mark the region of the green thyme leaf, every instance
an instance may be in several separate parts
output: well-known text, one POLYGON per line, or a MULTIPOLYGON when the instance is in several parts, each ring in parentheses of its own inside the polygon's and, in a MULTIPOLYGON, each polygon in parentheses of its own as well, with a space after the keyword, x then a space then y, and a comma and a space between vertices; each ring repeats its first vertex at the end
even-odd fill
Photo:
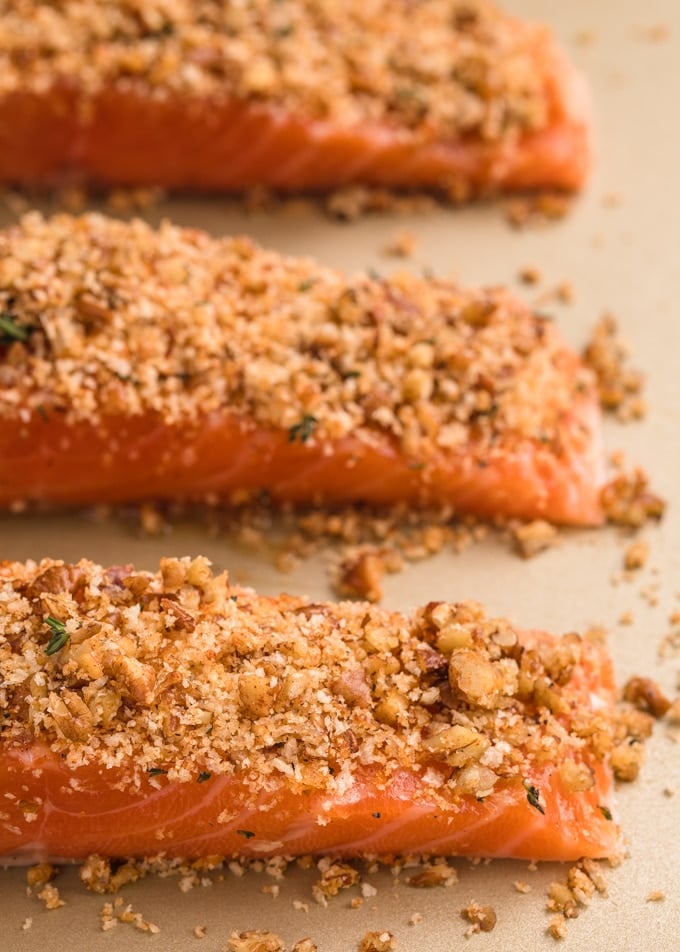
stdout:
POLYGON ((52 633, 52 635, 45 649, 46 655, 52 655, 58 652, 65 646, 69 639, 69 635, 64 622, 50 615, 44 620, 52 633))
POLYGON ((236 833, 247 839, 253 838, 255 835, 255 833, 249 830, 237 829, 236 833))
POLYGON ((9 312, 0 312, 0 339, 7 341, 11 340, 24 341, 28 340, 31 331, 26 327, 17 324, 14 317, 9 312))
POLYGON ((148 768, 147 773, 152 776, 166 775, 168 771, 162 768, 152 767, 153 768, 148 768))
POLYGON ((199 783, 202 783, 210 779, 211 779, 212 773, 205 771, 201 771, 199 774, 197 779, 199 783))
POLYGON ((600 805, 599 808, 602 814, 606 820, 611 821, 613 820, 613 817, 611 811, 608 807, 604 805, 600 805))
POLYGON ((302 443, 306 443, 311 437, 315 429, 318 422, 317 418, 309 414, 305 414, 300 422, 289 428, 289 442, 295 442, 298 440, 302 443))
POLYGON ((540 792, 538 788, 531 784, 525 781, 524 784, 527 794, 527 799, 530 805, 539 811, 540 813, 545 815, 545 810, 540 801, 540 792))

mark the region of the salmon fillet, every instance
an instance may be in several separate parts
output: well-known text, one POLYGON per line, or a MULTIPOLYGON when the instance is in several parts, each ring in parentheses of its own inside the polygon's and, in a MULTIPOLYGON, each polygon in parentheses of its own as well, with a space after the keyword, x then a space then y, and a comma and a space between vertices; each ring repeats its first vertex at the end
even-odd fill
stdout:
POLYGON ((33 0, 10 0, 2 5, 0 44, 0 183, 41 187, 77 183, 236 192, 257 186, 283 190, 324 190, 352 183, 392 187, 444 189, 457 197, 496 190, 552 187, 578 189, 588 173, 591 153, 590 113, 585 83, 545 29, 506 16, 489 3, 442 0, 350 0, 339 5, 300 0, 242 5, 191 0, 168 4, 89 2, 55 4, 33 0))
POLYGON ((617 715, 611 662, 604 650, 574 634, 559 638, 486 617, 479 604, 432 602, 409 616, 358 603, 316 603, 288 596, 269 599, 230 584, 226 574, 214 577, 206 559, 162 559, 159 573, 138 572, 131 566, 105 569, 90 562, 3 563, 0 569, 0 675, 3 731, 0 737, 0 786, 5 794, 0 822, 0 857, 29 862, 50 858, 79 859, 93 853, 114 857, 268 856, 319 853, 350 856, 410 853, 498 856, 559 860, 618 855, 621 832, 613 819, 611 753, 631 747, 624 720, 617 715))
POLYGON ((221 239, 165 224, 156 232, 141 221, 125 223, 94 214, 46 219, 34 213, 0 235, 0 507, 30 502, 74 505, 147 500, 240 501, 266 493, 274 502, 446 505, 485 517, 545 518, 554 522, 591 525, 603 521, 600 494, 603 478, 598 398, 593 376, 564 342, 554 325, 503 289, 464 290, 451 281, 409 275, 349 277, 314 263, 264 251, 245 238, 221 239))

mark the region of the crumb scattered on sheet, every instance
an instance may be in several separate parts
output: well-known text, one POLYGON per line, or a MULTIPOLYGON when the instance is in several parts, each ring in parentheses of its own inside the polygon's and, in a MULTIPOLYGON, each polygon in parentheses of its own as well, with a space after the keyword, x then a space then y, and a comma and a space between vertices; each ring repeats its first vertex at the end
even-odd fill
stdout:
POLYGON ((660 890, 656 890, 649 892, 646 898, 646 902, 651 902, 656 903, 665 901, 665 895, 664 891, 660 890))
POLYGON ((37 895, 44 905, 47 910, 55 910, 65 905, 65 901, 61 899, 59 891, 57 887, 49 883, 47 883, 37 895))
POLYGON ((497 917, 493 907, 489 905, 482 905, 473 901, 461 910, 461 917, 467 920, 470 924, 465 933, 466 937, 481 932, 490 932, 496 927, 497 917))
POLYGON ((408 877, 406 881, 409 886, 417 888, 431 888, 439 886, 443 886, 448 887, 458 882, 458 875, 456 869, 445 862, 441 862, 426 866, 417 873, 408 877))
POLYGON ((113 901, 104 903, 100 911, 101 931, 108 931, 119 923, 130 925, 139 931, 151 934, 159 934, 161 930, 157 925, 145 919, 140 912, 135 912, 131 904, 126 904, 121 896, 117 896, 113 901))
POLYGON ((515 547, 523 558, 528 559, 555 545, 558 540, 558 530, 551 524, 543 520, 536 520, 520 525, 512 530, 515 547))
POLYGON ((630 544, 625 553, 624 558, 624 566, 626 570, 632 571, 644 568, 648 561, 650 553, 650 548, 648 542, 642 539, 639 539, 630 544))
POLYGON ((366 932, 359 945, 358 952, 391 952, 397 948, 397 944, 393 934, 388 931, 376 932, 375 930, 366 932))
POLYGON ((384 252, 388 257, 405 258, 409 258, 413 256, 417 249, 418 242, 416 237, 412 232, 406 231, 400 231, 395 234, 393 238, 384 248, 384 252))
POLYGON ((280 937, 276 934, 268 931, 256 930, 249 930, 241 932, 232 932, 228 945, 228 952, 285 952, 285 947, 280 937))
POLYGON ((518 276, 521 282, 528 285, 537 285, 542 279, 542 275, 540 269, 532 265, 528 265, 520 269, 518 276))
POLYGON ((570 211, 572 200, 570 196, 564 193, 547 191, 530 195, 510 198, 502 202, 506 220, 512 227, 519 228, 544 224, 550 221, 562 220, 570 211))
POLYGON ((584 362, 594 371, 598 384, 601 404, 604 410, 614 413, 619 420, 623 422, 642 419, 646 414, 646 405, 642 395, 644 378, 642 374, 628 365, 630 354, 629 346, 620 336, 617 320, 610 314, 605 314, 594 327, 590 339, 583 352, 584 362))

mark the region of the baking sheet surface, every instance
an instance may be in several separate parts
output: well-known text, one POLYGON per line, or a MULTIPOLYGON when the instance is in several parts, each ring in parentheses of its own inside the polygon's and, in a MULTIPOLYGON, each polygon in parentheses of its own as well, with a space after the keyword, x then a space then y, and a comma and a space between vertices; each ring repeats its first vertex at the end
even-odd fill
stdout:
MULTIPOLYGON (((430 599, 480 599, 490 612, 507 614, 521 624, 564 632, 597 624, 608 626, 619 679, 639 672, 656 678, 673 696, 679 659, 657 657, 680 593, 680 382, 678 376, 677 254, 680 247, 680 130, 676 119, 680 92, 680 7, 672 0, 575 2, 507 0, 507 8, 550 23, 591 80, 598 133, 598 167, 587 192, 565 220, 546 227, 511 231, 498 205, 407 216, 366 218, 347 226, 312 212, 245 215, 220 199, 169 202, 148 212, 151 221, 170 215, 177 223, 202 226, 217 234, 242 231, 279 250, 312 256, 347 269, 395 267, 381 252, 399 230, 413 232, 419 243, 410 267, 457 275, 467 283, 514 283, 522 266, 536 266, 544 277, 539 287, 522 290, 530 298, 564 280, 574 285, 574 304, 550 306, 570 342, 581 346, 595 320, 607 309, 616 315, 647 378, 648 418, 640 424, 606 426, 608 448, 622 448, 651 472, 654 487, 672 502, 662 526, 643 531, 651 546, 651 560, 632 582, 613 584, 626 544, 617 531, 565 533, 562 546, 525 563, 494 538, 458 556, 448 551, 386 580, 384 604, 406 610, 430 599), (641 593, 650 585, 657 594, 654 606, 641 593), (617 624, 623 612, 632 612, 633 624, 617 624)), ((162 930, 152 937, 123 924, 102 933, 98 915, 105 898, 84 893, 72 868, 56 880, 67 905, 51 913, 25 892, 25 871, 0 871, 0 950, 55 952, 77 945, 92 950, 223 950, 233 929, 273 929, 289 944, 309 935, 323 952, 351 952, 366 929, 389 930, 397 936, 399 952, 449 952, 466 944, 460 910, 471 900, 493 905, 499 918, 495 931, 470 938, 471 947, 492 950, 555 948, 546 934, 545 886, 565 874, 565 868, 504 862, 475 865, 459 859, 457 886, 416 891, 386 872, 365 876, 378 891, 357 910, 349 907, 356 890, 342 893, 322 909, 310 896, 315 873, 292 869, 281 882, 278 899, 261 891, 272 879, 252 873, 181 893, 177 879, 150 878, 123 890, 124 899, 162 930), (532 891, 522 896, 512 887, 515 879, 529 883, 532 891), (196 924, 208 927, 200 943, 192 933, 196 924), (420 925, 407 924, 414 911, 423 915, 420 925), (293 899, 309 904, 308 911, 294 908, 293 899)), ((680 914, 677 863, 680 847, 680 750, 659 727, 650 748, 641 780, 620 790, 619 803, 631 857, 609 875, 609 899, 597 899, 570 926, 563 950, 676 950, 680 914), (648 894, 661 889, 666 897, 662 902, 646 902, 648 894)), ((205 554, 239 580, 270 594, 284 589, 321 598, 329 595, 323 563, 315 559, 282 576, 271 563, 187 523, 160 539, 140 538, 130 526, 71 515, 0 517, 0 558, 89 557, 106 563, 131 561, 152 569, 161 555, 205 554)))

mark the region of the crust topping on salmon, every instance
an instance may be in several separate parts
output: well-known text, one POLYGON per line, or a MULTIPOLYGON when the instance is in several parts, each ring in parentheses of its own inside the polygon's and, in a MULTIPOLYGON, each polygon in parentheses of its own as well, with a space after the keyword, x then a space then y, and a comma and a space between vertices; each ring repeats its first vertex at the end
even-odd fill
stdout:
MULTIPOLYGON (((4 563, 0 569, 0 774, 8 791, 24 782, 22 801, 35 816, 22 822, 19 802, 0 821, 0 855, 50 835, 41 815, 50 788, 61 808, 76 815, 80 793, 105 797, 134 798, 138 810, 158 796, 177 795, 180 809, 203 796, 214 815, 203 838, 170 834, 156 842, 141 818, 142 837, 126 844, 131 855, 163 849, 190 854, 224 852, 224 837, 234 852, 294 852, 299 846, 292 831, 311 824, 310 850, 325 846, 364 853, 381 806, 394 820, 395 839, 382 841, 383 852, 411 847, 434 852, 482 851, 497 855, 602 855, 617 849, 618 834, 611 820, 609 758, 625 747, 631 728, 615 712, 611 664, 602 649, 573 634, 562 638, 519 630, 505 620, 488 618, 477 604, 430 603, 410 617, 359 603, 313 603, 294 597, 267 598, 229 584, 226 574, 214 577, 205 559, 163 559, 158 574, 80 562, 4 563), (504 819, 530 829, 533 839, 527 848, 523 829, 508 830, 504 841, 475 840, 475 828, 504 819), (332 838, 350 813, 358 825, 351 843, 332 838), (565 816, 578 816, 578 829, 555 833, 565 816), (399 823, 409 827, 412 840, 400 838, 399 823), (466 831, 466 810, 480 822, 466 831), (253 826, 238 826, 244 812, 253 826)), ((67 845, 64 829, 53 820, 51 854, 78 855, 79 843, 67 845)), ((90 839, 84 853, 107 850, 90 839)))
POLYGON ((237 4, 204 0, 149 1, 73 0, 58 4, 28 0, 11 0, 3 4, 0 46, 0 92, 43 92, 53 86, 79 84, 84 109, 90 97, 112 87, 143 89, 156 97, 173 94, 264 103, 313 120, 330 120, 347 126, 378 122, 418 131, 424 138, 456 139, 469 133, 488 141, 545 126, 548 109, 544 77, 536 68, 536 48, 545 38, 544 30, 522 25, 485 2, 438 0, 346 0, 338 4, 307 0, 260 1, 237 4))
MULTIPOLYGON (((141 221, 125 223, 94 214, 48 219, 32 212, 0 236, 0 429, 20 437, 23 424, 35 426, 24 447, 40 446, 60 427, 91 427, 107 423, 175 427, 179 433, 227 417, 224 433, 214 435, 231 467, 258 433, 271 433, 281 444, 275 471, 304 471, 305 457, 328 466, 337 455, 350 470, 366 452, 397 454, 402 468, 393 500, 412 498, 409 485, 427 481, 440 465, 442 488, 431 491, 431 499, 455 503, 476 492, 480 503, 461 507, 494 514, 506 511, 482 485, 506 464, 498 490, 520 499, 529 486, 537 501, 518 504, 518 512, 563 521, 597 522, 601 517, 598 496, 601 480, 598 407, 594 379, 551 324, 503 289, 464 290, 449 280, 400 274, 384 279, 366 275, 349 277, 314 263, 264 251, 245 238, 214 239, 203 233, 163 224, 157 232, 141 221), (469 487, 456 491, 456 465, 469 487)), ((178 440, 171 459, 162 459, 166 470, 207 453, 178 440)), ((352 483, 366 478, 358 467, 343 478, 345 498, 363 499, 361 489, 351 498, 352 483)), ((99 455, 115 453, 116 431, 105 438, 99 455)), ((223 494, 252 487, 213 484, 209 488, 223 494)), ((46 500, 59 482, 57 476, 44 489, 46 500)), ((42 471, 37 460, 25 486, 42 471)), ((267 474, 264 458, 253 478, 267 474)), ((10 461, 13 451, 8 444, 1 455, 10 461)), ((130 481, 136 464, 125 463, 130 481)), ((195 496, 204 491, 197 476, 195 496)))

